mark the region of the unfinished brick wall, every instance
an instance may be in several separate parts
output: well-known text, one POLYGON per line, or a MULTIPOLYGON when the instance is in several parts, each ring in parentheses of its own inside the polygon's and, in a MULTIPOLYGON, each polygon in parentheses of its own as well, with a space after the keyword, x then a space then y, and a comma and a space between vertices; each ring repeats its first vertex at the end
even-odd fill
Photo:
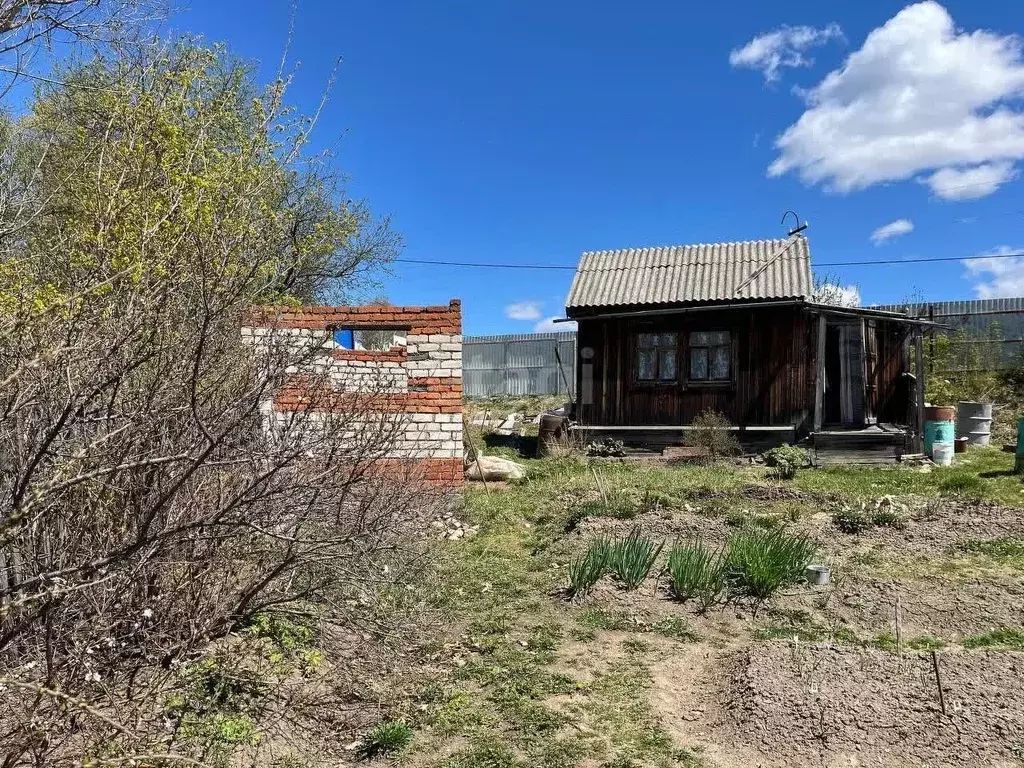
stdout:
POLYGON ((243 323, 242 338, 256 346, 284 338, 293 349, 310 352, 302 366, 291 369, 292 380, 275 395, 272 410, 277 415, 324 412, 346 407, 345 397, 371 392, 374 411, 392 415, 398 422, 398 430, 386 460, 415 461, 417 473, 428 482, 461 485, 463 474, 462 373, 461 301, 453 300, 446 306, 406 307, 376 306, 352 307, 269 307, 251 311, 243 323), (369 330, 394 330, 400 342, 387 351, 343 349, 333 340, 336 329, 369 330), (311 380, 332 390, 327 396, 311 397, 311 380))

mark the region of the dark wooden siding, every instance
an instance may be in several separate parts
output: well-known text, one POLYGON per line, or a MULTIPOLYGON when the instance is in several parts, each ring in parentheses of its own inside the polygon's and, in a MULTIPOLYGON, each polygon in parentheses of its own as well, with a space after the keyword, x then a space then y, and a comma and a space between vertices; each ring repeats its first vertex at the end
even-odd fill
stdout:
MULTIPOLYGON (((579 385, 578 418, 582 424, 608 426, 689 425, 700 412, 710 409, 724 413, 732 423, 743 426, 794 426, 803 433, 813 427, 818 317, 804 309, 789 307, 766 307, 750 309, 728 309, 659 316, 579 320, 577 381, 579 385), (696 385, 687 383, 690 331, 729 330, 732 335, 732 381, 726 385, 696 385), (635 337, 642 332, 678 334, 677 383, 654 385, 636 382, 635 337)), ((865 395, 865 412, 884 422, 906 424, 908 409, 908 327, 885 320, 865 320, 864 377, 858 377, 865 395)))
POLYGON ((591 403, 580 397, 579 414, 582 423, 600 425, 686 425, 707 408, 721 412, 738 425, 803 425, 813 414, 813 361, 816 327, 806 314, 792 307, 712 311, 634 318, 586 319, 579 321, 578 347, 580 351, 578 377, 581 395, 587 392, 586 377, 591 376, 591 403), (690 331, 729 330, 732 335, 732 381, 724 385, 687 384, 690 331), (635 338, 640 332, 678 333, 677 369, 680 378, 673 384, 650 385, 635 381, 635 338))

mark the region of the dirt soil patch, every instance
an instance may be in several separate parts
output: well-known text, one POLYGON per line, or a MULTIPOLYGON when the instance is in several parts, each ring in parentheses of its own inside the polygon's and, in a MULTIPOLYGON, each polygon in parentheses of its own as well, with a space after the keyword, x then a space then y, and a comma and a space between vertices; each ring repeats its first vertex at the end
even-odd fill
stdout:
POLYGON ((769 642, 736 654, 726 689, 720 693, 733 722, 722 726, 734 735, 724 742, 754 745, 765 756, 764 765, 949 766, 1019 766, 1024 747, 1024 654, 1012 652, 954 652, 941 654, 941 668, 948 715, 941 712, 929 654, 917 653, 903 657, 881 651, 844 647, 794 646, 769 642))

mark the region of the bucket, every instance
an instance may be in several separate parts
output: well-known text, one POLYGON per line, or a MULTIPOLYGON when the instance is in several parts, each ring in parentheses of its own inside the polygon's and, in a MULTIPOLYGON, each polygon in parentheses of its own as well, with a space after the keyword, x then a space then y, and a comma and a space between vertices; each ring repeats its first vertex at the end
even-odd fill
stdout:
POLYGON ((991 403, 961 402, 957 405, 956 437, 966 437, 970 445, 977 446, 989 446, 991 425, 993 419, 992 414, 993 407, 991 403))
POLYGON ((935 464, 942 466, 948 466, 952 463, 954 452, 954 444, 951 442, 935 442, 932 447, 932 458, 935 464))
POLYGON ((568 419, 563 415, 550 412, 540 414, 537 450, 537 455, 540 457, 557 454, 568 446, 568 419))
POLYGON ((952 447, 955 437, 954 422, 951 420, 926 420, 924 423, 924 453, 929 456, 932 456, 933 445, 940 443, 949 443, 952 447))

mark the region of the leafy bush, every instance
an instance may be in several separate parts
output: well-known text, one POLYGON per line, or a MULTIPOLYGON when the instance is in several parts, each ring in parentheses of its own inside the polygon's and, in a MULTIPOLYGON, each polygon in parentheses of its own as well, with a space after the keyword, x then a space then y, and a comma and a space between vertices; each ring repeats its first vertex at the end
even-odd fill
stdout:
POLYGON ((572 596, 586 595, 608 570, 611 546, 610 542, 603 536, 591 542, 585 554, 576 558, 571 559, 568 566, 569 576, 569 591, 572 596))
POLYGON ((702 610, 706 610, 720 600, 725 593, 727 584, 724 577, 722 552, 712 552, 703 545, 699 539, 687 545, 677 545, 670 551, 667 569, 670 579, 670 588, 674 596, 681 601, 693 599, 697 600, 702 610))
POLYGON ((625 539, 616 540, 611 546, 609 564, 609 568, 628 590, 636 589, 646 578, 663 546, 664 541, 656 546, 652 541, 641 536, 638 529, 633 529, 625 539))
POLYGON ((806 450, 794 445, 784 445, 771 449, 763 454, 766 465, 775 469, 778 476, 782 479, 792 479, 796 474, 798 469, 805 467, 808 463, 808 455, 806 450))
POLYGON ((688 446, 704 448, 712 459, 739 454, 741 450, 739 442, 731 430, 732 425, 724 415, 712 410, 706 410, 694 419, 690 429, 686 434, 685 441, 688 446))
POLYGON ((375 726, 365 738, 358 749, 358 755, 363 759, 371 759, 380 755, 395 753, 405 748, 412 741, 413 731, 408 724, 402 721, 385 721, 375 726))
POLYGON ((601 457, 620 457, 625 456, 624 445, 622 441, 608 437, 600 441, 593 441, 586 446, 586 453, 588 456, 601 457))
POLYGON ((760 603, 769 598, 781 587, 800 580, 816 551, 814 543, 804 535, 793 535, 780 530, 767 531, 747 527, 731 537, 724 556, 724 572, 731 595, 738 597, 749 597, 760 603))

